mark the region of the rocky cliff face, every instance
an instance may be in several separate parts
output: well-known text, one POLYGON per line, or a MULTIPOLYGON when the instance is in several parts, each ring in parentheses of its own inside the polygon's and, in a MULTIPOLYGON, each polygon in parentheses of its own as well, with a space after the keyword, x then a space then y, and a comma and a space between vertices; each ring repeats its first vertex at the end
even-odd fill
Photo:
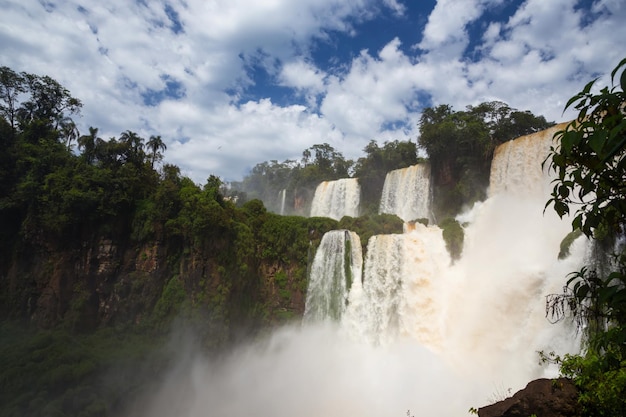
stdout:
POLYGON ((20 244, 0 265, 0 294, 5 301, 0 309, 3 318, 26 319, 40 327, 49 328, 64 322, 80 332, 106 325, 142 324, 150 320, 164 320, 182 312, 201 311, 228 326, 244 325, 251 322, 257 327, 301 315, 304 309, 304 294, 306 287, 301 271, 307 269, 296 261, 281 262, 249 260, 234 267, 221 259, 229 248, 217 243, 203 247, 187 246, 169 242, 130 243, 124 239, 100 237, 88 242, 63 244, 42 239, 20 244))

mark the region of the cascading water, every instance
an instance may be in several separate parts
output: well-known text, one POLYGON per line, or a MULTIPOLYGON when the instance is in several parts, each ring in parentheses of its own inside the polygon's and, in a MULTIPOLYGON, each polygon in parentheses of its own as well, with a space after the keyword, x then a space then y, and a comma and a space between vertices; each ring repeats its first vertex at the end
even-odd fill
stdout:
POLYGON ((430 169, 428 164, 419 164, 405 168, 392 171, 387 174, 385 180, 380 204, 379 213, 395 214, 406 222, 413 220, 424 218, 428 219, 430 211, 430 169))
POLYGON ((286 192, 286 189, 282 189, 279 193, 280 209, 280 215, 284 215, 285 213, 286 192))
POLYGON ((339 220, 344 216, 358 217, 359 213, 360 197, 360 187, 356 178, 348 178, 332 181, 327 181, 320 183, 316 189, 312 203, 310 217, 327 217, 339 220))
MULTIPOLYGON (((560 292, 566 275, 580 266, 587 246, 584 239, 577 241, 569 259, 558 261, 559 244, 571 229, 569 223, 550 212, 543 213, 550 178, 542 170, 542 165, 557 127, 507 143, 496 150, 492 168, 490 198, 459 218, 464 223, 466 236, 463 256, 452 265, 439 227, 418 225, 405 229, 404 235, 381 235, 372 237, 368 242, 362 282, 356 280, 348 296, 349 302, 340 326, 355 339, 375 345, 389 346, 412 340, 434 352, 457 372, 472 376, 476 380, 517 390, 530 380, 548 372, 538 365, 537 350, 564 352, 577 351, 579 343, 571 326, 566 323, 552 324, 545 319, 544 295, 560 292)), ((400 183, 392 175, 390 183, 400 183)))
POLYGON ((513 194, 536 198, 544 199, 544 205, 549 195, 549 185, 551 178, 546 171, 547 168, 542 170, 542 164, 549 152, 553 137, 556 132, 565 129, 567 122, 539 132, 521 137, 498 146, 494 153, 490 177, 489 196, 501 194, 513 194))
POLYGON ((458 218, 464 224, 465 240, 462 257, 452 265, 438 227, 417 224, 400 235, 377 235, 368 241, 366 258, 361 272, 358 236, 346 231, 327 232, 316 255, 310 280, 304 324, 280 329, 261 342, 243 346, 218 362, 189 359, 174 370, 171 378, 155 394, 155 401, 141 411, 152 417, 176 415, 193 417, 257 415, 314 417, 355 415, 377 417, 425 416, 464 416, 470 407, 481 407, 523 387, 528 381, 555 371, 539 367, 537 350, 554 351, 560 354, 578 350, 579 346, 571 323, 550 324, 544 316, 545 294, 560 292, 569 272, 579 269, 587 246, 584 238, 574 241, 569 259, 557 260, 560 242, 570 229, 569 222, 543 209, 548 197, 540 165, 552 134, 551 130, 524 138, 497 149, 493 165, 490 198, 458 218), (346 280, 348 251, 351 257, 351 287, 346 280))
POLYGON ((308 322, 322 321, 327 318, 339 320, 343 314, 348 304, 348 293, 354 279, 361 280, 362 256, 360 238, 356 233, 345 230, 335 230, 324 234, 312 264, 303 321, 308 322))
POLYGON ((439 346, 441 342, 441 333, 437 321, 431 320, 435 314, 437 293, 441 291, 437 287, 439 283, 438 279, 449 266, 450 258, 441 237, 441 229, 427 226, 417 223, 411 233, 373 236, 368 242, 362 284, 358 281, 350 294, 348 310, 345 315, 342 324, 347 331, 361 339, 376 345, 387 346, 405 337, 413 338, 429 346, 439 346))

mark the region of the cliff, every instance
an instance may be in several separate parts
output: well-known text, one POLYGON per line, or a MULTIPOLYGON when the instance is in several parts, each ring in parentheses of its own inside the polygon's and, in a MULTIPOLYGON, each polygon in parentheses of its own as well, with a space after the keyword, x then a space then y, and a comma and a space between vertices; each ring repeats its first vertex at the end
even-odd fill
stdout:
POLYGON ((227 341, 243 328, 258 329, 301 316, 304 310, 308 251, 335 222, 328 220, 315 225, 308 219, 265 214, 256 226, 239 225, 247 231, 234 236, 228 230, 222 235, 195 242, 185 242, 174 237, 158 240, 133 241, 128 235, 95 236, 83 241, 60 241, 40 235, 36 238, 17 240, 0 263, 0 276, 3 319, 25 320, 41 328, 50 328, 63 324, 78 332, 87 332, 105 326, 145 325, 149 327, 164 327, 176 316, 199 316, 221 328, 218 338, 227 341), (290 240, 275 238, 271 243, 263 243, 267 234, 275 230, 290 240))

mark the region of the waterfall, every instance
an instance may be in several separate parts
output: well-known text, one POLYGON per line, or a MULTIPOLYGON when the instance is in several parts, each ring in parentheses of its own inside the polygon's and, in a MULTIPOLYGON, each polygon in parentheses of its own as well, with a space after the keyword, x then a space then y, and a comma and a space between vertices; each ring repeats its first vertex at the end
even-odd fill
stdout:
POLYGON ((430 169, 428 164, 419 164, 410 167, 396 170, 387 173, 385 180, 380 204, 379 213, 395 214, 406 222, 422 218, 429 219, 430 207, 430 169))
MULTIPOLYGON (((549 176, 540 166, 548 153, 552 136, 558 127, 527 136, 500 146, 496 151, 492 167, 489 198, 457 218, 465 227, 465 242, 462 257, 452 265, 439 227, 417 224, 402 234, 372 236, 368 242, 362 280, 355 280, 347 295, 347 308, 341 314, 340 327, 344 333, 360 343, 392 349, 400 343, 416 343, 433 353, 460 376, 470 377, 485 397, 498 386, 514 390, 521 389, 529 380, 543 376, 554 376, 555 368, 541 368, 536 351, 577 352, 580 343, 571 323, 551 324, 545 317, 545 295, 562 291, 566 275, 580 267, 587 251, 587 242, 583 239, 576 240, 569 258, 558 261, 559 244, 571 229, 569 221, 543 209, 549 195, 549 176)), ((399 178, 409 176, 407 171, 388 175, 385 186, 402 182, 399 178)), ((411 199, 413 195, 407 191, 399 194, 411 199)), ((404 219, 417 217, 412 213, 404 219)))
MULTIPOLYGON (((195 359, 185 351, 184 359, 154 396, 154 402, 142 408, 143 414, 153 417, 176 415, 194 417, 210 415, 221 417, 255 414, 282 417, 297 415, 302 417, 360 415, 368 417, 391 416, 463 416, 470 407, 480 407, 504 398, 538 377, 556 377, 556 369, 540 367, 537 351, 564 353, 577 352, 581 346, 571 322, 552 324, 545 318, 545 295, 561 292, 568 273, 579 269, 589 246, 584 237, 573 242, 568 259, 558 260, 559 244, 572 227, 549 209, 543 214, 549 177, 541 170, 553 129, 502 145, 496 152, 492 168, 489 198, 458 217, 466 232, 462 257, 452 264, 439 227, 416 224, 401 234, 372 236, 368 241, 363 266, 359 236, 343 229, 325 233, 311 265, 303 323, 282 327, 213 361, 195 359)), ((333 195, 340 184, 330 182, 317 187, 327 214, 333 202, 345 204, 346 196, 333 195)))
POLYGON ((280 215, 284 215, 285 213, 285 209, 286 193, 286 189, 282 189, 279 193, 280 209, 280 215))
POLYGON ((348 293, 353 281, 361 279, 362 258, 360 238, 356 233, 345 230, 336 230, 325 233, 313 261, 311 269, 304 316, 304 322, 314 322, 329 318, 336 320, 340 319, 348 304, 348 293))
POLYGON ((411 233, 372 236, 368 242, 362 282, 357 282, 350 294, 350 302, 343 323, 348 332, 375 345, 389 345, 403 337, 410 337, 430 346, 440 346, 441 336, 435 317, 438 279, 450 265, 450 258, 438 227, 426 227, 418 222, 411 233))
POLYGON ((541 170, 542 164, 549 152, 553 137, 556 132, 565 128, 566 122, 542 131, 515 139, 504 143, 497 147, 494 153, 490 177, 489 196, 507 193, 547 199, 550 193, 549 188, 551 177, 547 169, 541 170))
POLYGON ((358 217, 359 213, 360 195, 360 187, 356 178, 348 178, 331 181, 327 181, 320 183, 316 189, 312 203, 311 210, 311 217, 327 217, 339 220, 344 216, 358 217))

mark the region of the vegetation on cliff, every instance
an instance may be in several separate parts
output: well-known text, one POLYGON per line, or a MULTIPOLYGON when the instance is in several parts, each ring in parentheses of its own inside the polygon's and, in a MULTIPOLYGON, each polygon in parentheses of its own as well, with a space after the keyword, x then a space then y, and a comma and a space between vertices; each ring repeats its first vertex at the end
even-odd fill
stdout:
POLYGON ((543 130, 553 125, 542 116, 536 116, 528 111, 518 111, 501 102, 495 101, 467 107, 466 111, 454 111, 449 105, 442 105, 424 110, 420 119, 420 131, 419 146, 428 154, 434 181, 433 210, 437 218, 453 217, 465 207, 470 207, 474 202, 485 200, 494 149, 500 144, 522 136, 543 130))

